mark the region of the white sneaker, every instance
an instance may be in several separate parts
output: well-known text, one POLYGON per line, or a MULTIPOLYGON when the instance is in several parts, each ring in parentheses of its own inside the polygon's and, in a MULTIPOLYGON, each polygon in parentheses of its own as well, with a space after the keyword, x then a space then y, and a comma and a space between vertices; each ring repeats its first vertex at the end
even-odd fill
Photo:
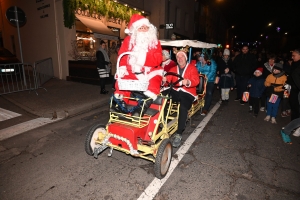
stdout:
POLYGON ((261 111, 265 111, 265 107, 261 107, 260 110, 261 111))
POLYGON ((294 131, 293 136, 298 137, 300 136, 300 127, 299 127, 294 131))
POLYGON ((270 120, 270 116, 269 115, 264 118, 265 121, 269 121, 270 120))
POLYGON ((277 124, 276 120, 273 116, 271 119, 271 123, 273 124, 277 124))

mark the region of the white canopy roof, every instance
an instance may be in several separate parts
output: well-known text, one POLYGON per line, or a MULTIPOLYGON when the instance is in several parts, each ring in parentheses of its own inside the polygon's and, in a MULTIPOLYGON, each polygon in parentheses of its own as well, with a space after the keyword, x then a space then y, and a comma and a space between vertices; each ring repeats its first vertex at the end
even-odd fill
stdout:
POLYGON ((195 40, 166 40, 162 39, 164 40, 160 40, 162 46, 166 46, 181 47, 185 47, 187 45, 191 47, 198 48, 213 48, 218 46, 215 44, 207 43, 195 40))

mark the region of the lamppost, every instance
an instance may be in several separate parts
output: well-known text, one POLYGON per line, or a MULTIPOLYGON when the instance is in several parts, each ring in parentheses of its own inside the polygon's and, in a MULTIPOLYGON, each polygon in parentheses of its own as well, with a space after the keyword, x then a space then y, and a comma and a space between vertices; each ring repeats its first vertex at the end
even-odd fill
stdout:
MULTIPOLYGON (((232 37, 229 36, 232 34, 229 34, 230 30, 235 28, 234 27, 233 24, 231 27, 226 30, 226 42, 228 46, 230 41, 231 42, 233 41, 228 39, 232 37)), ((230 44, 231 46, 233 45, 231 44, 230 44)))

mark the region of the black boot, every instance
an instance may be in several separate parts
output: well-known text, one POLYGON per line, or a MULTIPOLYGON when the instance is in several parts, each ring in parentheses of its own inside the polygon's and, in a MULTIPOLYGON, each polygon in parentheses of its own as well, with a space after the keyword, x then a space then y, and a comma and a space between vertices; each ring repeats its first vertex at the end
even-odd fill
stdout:
POLYGON ((153 102, 153 98, 152 100, 151 98, 147 100, 143 100, 144 102, 144 110, 143 107, 143 103, 142 103, 139 105, 138 106, 133 112, 132 115, 134 116, 138 116, 136 117, 140 116, 142 117, 145 113, 149 107, 150 107, 153 102), (143 113, 142 111, 143 108, 143 113))
POLYGON ((128 110, 126 104, 122 99, 118 99, 114 97, 112 97, 113 99, 111 109, 112 107, 112 110, 116 112, 128 114, 128 110))

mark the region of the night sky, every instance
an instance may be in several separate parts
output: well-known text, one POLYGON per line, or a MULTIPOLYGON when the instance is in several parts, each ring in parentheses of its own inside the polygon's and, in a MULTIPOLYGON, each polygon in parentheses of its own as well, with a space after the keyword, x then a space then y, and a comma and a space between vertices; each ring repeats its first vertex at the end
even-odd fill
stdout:
POLYGON ((228 20, 229 26, 234 25, 234 34, 242 41, 254 41, 260 39, 260 34, 269 35, 267 34, 283 34, 287 32, 292 35, 300 34, 300 0, 284 0, 280 1, 276 0, 213 0, 216 7, 220 9, 224 16, 228 20), (280 27, 280 31, 279 33, 276 31, 276 27, 280 27), (272 27, 267 25, 272 22, 272 27))

